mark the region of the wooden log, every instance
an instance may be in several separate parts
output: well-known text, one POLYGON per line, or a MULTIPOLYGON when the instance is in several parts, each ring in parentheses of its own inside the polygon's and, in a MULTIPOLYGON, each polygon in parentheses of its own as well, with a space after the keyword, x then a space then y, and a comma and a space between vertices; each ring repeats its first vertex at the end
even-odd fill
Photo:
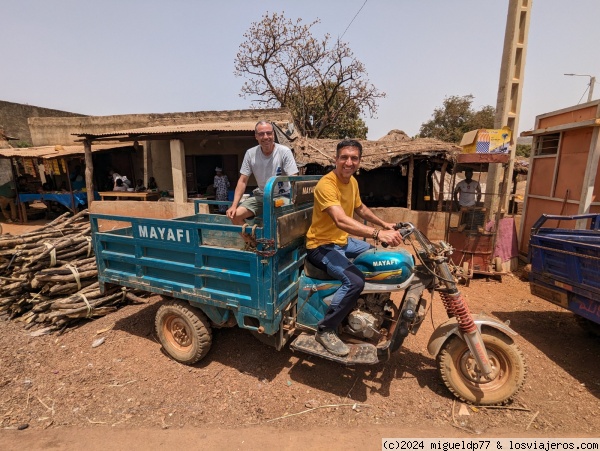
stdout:
MULTIPOLYGON (((75 280, 75 276, 72 274, 68 275, 47 275, 36 276, 37 281, 50 282, 70 282, 75 280)), ((79 276, 80 280, 87 278, 96 277, 98 273, 97 268, 96 270, 92 270, 81 272, 79 272, 79 276)))
MULTIPOLYGON (((62 284, 53 285, 50 289, 48 293, 50 296, 54 296, 72 294, 76 293, 78 291, 78 287, 77 283, 60 283, 62 284)), ((84 288, 92 284, 94 280, 93 278, 85 281, 81 281, 81 287, 84 288)))

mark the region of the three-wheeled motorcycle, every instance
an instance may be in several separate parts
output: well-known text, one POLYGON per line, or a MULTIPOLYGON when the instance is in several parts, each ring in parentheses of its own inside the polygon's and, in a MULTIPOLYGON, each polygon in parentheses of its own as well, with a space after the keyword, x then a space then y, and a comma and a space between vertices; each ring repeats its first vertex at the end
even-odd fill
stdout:
POLYGON ((160 294, 167 299, 156 313, 155 326, 162 346, 173 359, 185 364, 194 364, 208 354, 212 341, 211 328, 237 326, 247 329, 260 340, 280 350, 288 343, 292 350, 315 355, 347 365, 366 365, 385 361, 398 350, 408 335, 417 333, 437 291, 449 319, 436 329, 429 340, 428 351, 436 357, 441 377, 451 392, 466 402, 488 405, 507 402, 523 386, 526 370, 524 359, 513 338, 517 334, 505 324, 487 316, 472 315, 453 277, 449 264, 450 246, 444 242, 433 244, 409 222, 395 225, 413 251, 377 247, 358 256, 353 262, 365 275, 365 287, 356 307, 349 315, 338 332, 351 349, 346 357, 330 355, 314 338, 315 330, 340 282, 305 261, 304 237, 311 221, 314 188, 319 176, 272 177, 265 188, 263 218, 252 224, 232 225, 226 216, 200 212, 205 201, 196 201, 195 215, 167 220, 98 214, 90 215, 101 286, 116 284, 160 294), (292 190, 288 198, 277 196, 275 186, 282 181, 291 181, 292 190), (101 225, 108 222, 120 225, 109 230, 101 225))

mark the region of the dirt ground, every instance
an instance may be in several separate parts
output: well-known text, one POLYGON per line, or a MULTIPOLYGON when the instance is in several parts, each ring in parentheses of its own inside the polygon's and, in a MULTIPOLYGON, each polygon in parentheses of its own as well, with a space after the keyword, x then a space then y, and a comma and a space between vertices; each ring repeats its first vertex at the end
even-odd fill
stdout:
POLYGON ((468 287, 461 286, 473 313, 484 312, 509 323, 519 335, 515 339, 525 356, 529 371, 523 388, 508 406, 489 408, 467 406, 456 400, 441 382, 435 360, 425 349, 433 328, 445 320, 445 313, 437 295, 428 319, 416 336, 409 336, 400 350, 387 362, 372 366, 345 367, 322 359, 292 352, 287 346, 280 352, 259 342, 246 331, 236 328, 214 330, 212 349, 204 359, 193 366, 180 365, 163 354, 154 329, 154 316, 161 299, 155 295, 147 304, 130 305, 100 319, 83 323, 63 334, 34 337, 19 322, 0 320, 0 449, 76 449, 80 443, 92 450, 111 439, 125 449, 153 448, 179 440, 203 443, 203 448, 254 449, 330 448, 337 449, 381 449, 381 437, 481 437, 596 437, 600 428, 600 382, 597 375, 600 340, 587 336, 570 313, 529 294, 529 284, 513 273, 499 280, 474 279, 468 287))

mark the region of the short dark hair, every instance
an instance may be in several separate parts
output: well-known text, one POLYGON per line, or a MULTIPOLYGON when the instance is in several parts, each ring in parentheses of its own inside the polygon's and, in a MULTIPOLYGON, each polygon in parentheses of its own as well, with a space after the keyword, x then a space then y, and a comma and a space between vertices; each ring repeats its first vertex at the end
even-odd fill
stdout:
POLYGON ((474 172, 472 168, 467 168, 464 170, 465 174, 468 172, 470 172, 472 175, 473 173, 474 172))
POLYGON ((337 144, 336 151, 336 157, 339 157, 340 151, 342 148, 347 147, 354 147, 358 149, 359 153, 359 158, 362 158, 362 145, 356 140, 350 139, 346 139, 341 141, 337 144))
POLYGON ((255 133, 257 132, 257 127, 260 125, 270 125, 273 131, 274 131, 274 128, 272 123, 268 121, 262 120, 258 122, 257 122, 254 129, 255 133))

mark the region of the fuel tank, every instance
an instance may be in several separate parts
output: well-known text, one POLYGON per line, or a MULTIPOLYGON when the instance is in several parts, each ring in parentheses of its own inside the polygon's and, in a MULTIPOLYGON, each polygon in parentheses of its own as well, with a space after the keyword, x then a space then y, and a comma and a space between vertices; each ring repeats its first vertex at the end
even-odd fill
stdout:
POLYGON ((359 255, 353 262, 365 275, 365 281, 372 283, 396 285, 405 282, 412 274, 414 267, 414 260, 412 254, 402 249, 388 250, 376 249, 372 249, 359 255))

